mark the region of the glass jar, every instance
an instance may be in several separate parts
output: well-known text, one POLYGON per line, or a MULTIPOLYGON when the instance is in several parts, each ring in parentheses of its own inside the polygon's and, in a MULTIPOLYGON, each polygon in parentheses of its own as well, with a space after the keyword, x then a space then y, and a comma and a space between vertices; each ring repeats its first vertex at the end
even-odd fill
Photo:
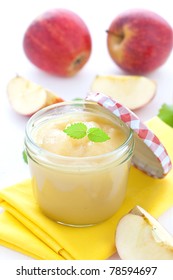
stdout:
MULTIPOLYGON (((103 107, 94 102, 84 101, 71 101, 69 102, 63 102, 52 105, 40 110, 31 117, 26 126, 25 147, 27 154, 29 166, 32 178, 34 195, 41 209, 45 215, 59 223, 72 226, 87 226, 96 224, 104 221, 114 215, 121 205, 124 199, 126 192, 130 164, 134 148, 134 142, 133 131, 124 123, 120 119, 103 107), (35 135, 37 135, 40 128, 47 133, 48 124, 59 122, 75 117, 79 122, 85 121, 85 115, 91 119, 98 120, 98 122, 109 123, 110 127, 115 127, 124 134, 124 139, 120 145, 108 152, 98 154, 82 156, 68 155, 63 155, 55 153, 44 148, 38 142, 42 140, 36 141, 35 135)), ((54 140, 57 146, 63 143, 60 140, 48 137, 47 140, 52 147, 55 148, 54 140)), ((89 143, 92 148, 94 144, 94 152, 101 147, 102 143, 93 144, 89 143)), ((71 143, 64 143, 66 151, 70 147, 71 143)), ((110 145, 108 140, 105 145, 110 145)), ((73 139, 73 141, 78 141, 78 139, 73 139)))

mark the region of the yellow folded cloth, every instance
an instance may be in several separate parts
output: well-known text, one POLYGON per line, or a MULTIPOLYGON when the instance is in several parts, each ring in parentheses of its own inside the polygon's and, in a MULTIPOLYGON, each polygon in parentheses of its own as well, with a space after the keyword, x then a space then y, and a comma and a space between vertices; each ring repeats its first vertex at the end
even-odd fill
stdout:
MULTIPOLYGON (((103 223, 95 226, 83 228, 76 228, 60 225, 43 215, 34 199, 32 191, 32 180, 30 179, 23 182, 1 190, 0 193, 0 206, 5 209, 0 216, 0 244, 23 253, 37 259, 50 260, 54 259, 57 260, 70 259, 87 260, 85 259, 96 260, 105 259, 112 255, 116 250, 114 241, 116 226, 120 218, 129 211, 137 204, 144 208, 157 218, 161 214, 173 205, 173 170, 163 179, 155 179, 150 177, 132 166, 130 173, 126 197, 123 204, 117 213, 111 218, 103 223)), ((173 134, 173 129, 164 123, 155 116, 148 124, 165 146, 173 162, 173 150, 172 146, 173 134)))

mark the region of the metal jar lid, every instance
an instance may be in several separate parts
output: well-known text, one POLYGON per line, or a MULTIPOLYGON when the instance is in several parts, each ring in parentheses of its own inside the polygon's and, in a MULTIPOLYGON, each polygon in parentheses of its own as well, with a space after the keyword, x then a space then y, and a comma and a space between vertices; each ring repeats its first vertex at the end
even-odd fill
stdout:
POLYGON ((150 176, 157 178, 162 178, 170 171, 172 166, 170 158, 165 148, 156 135, 150 130, 149 130, 145 124, 141 122, 137 115, 135 114, 127 108, 122 105, 112 98, 101 93, 89 93, 86 98, 86 100, 92 101, 96 102, 110 111, 114 114, 124 122, 134 131, 135 143, 135 148, 134 155, 132 159, 132 163, 134 166, 148 174, 150 176))

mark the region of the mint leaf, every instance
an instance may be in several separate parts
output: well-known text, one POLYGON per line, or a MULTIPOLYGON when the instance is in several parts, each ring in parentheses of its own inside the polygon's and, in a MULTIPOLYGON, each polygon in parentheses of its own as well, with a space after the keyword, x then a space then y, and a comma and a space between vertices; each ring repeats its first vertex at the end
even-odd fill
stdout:
POLYGON ((63 131, 69 136, 76 139, 80 139, 86 136, 87 128, 87 126, 83 123, 75 123, 73 124, 72 124, 68 126, 63 131))
POLYGON ((24 162, 28 164, 28 162, 27 155, 25 150, 24 149, 22 153, 24 162))
POLYGON ((159 111, 158 116, 160 119, 172 127, 173 127, 173 105, 171 105, 163 104, 159 111))
POLYGON ((101 128, 93 127, 88 129, 86 125, 83 123, 75 123, 66 127, 63 131, 69 136, 76 139, 80 139, 86 136, 88 136, 89 140, 93 142, 103 142, 109 140, 110 138, 101 128))
POLYGON ((83 99, 79 97, 75 97, 77 98, 72 99, 72 101, 82 101, 83 99))
POLYGON ((88 129, 87 134, 90 141, 95 142, 104 142, 110 139, 110 138, 102 129, 95 127, 88 129))

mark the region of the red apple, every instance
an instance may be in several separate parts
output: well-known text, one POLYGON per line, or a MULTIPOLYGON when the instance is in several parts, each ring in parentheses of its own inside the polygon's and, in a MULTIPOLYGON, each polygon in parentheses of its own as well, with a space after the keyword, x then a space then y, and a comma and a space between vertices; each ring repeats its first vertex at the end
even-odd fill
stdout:
POLYGON ((85 23, 78 15, 71 11, 63 9, 55 9, 46 12, 32 22, 30 26, 27 29, 24 35, 23 44, 24 51, 29 60, 36 66, 41 69, 52 74, 65 77, 72 76, 74 75, 85 65, 89 58, 91 53, 91 45, 92 45, 90 33, 85 23))
POLYGON ((169 56, 172 50, 173 44, 173 31, 171 25, 159 15, 151 11, 142 9, 138 10, 129 10, 122 13, 113 20, 107 32, 107 45, 109 53, 114 62, 121 68, 126 71, 132 74, 144 74, 152 71, 156 69, 165 63, 169 56))

